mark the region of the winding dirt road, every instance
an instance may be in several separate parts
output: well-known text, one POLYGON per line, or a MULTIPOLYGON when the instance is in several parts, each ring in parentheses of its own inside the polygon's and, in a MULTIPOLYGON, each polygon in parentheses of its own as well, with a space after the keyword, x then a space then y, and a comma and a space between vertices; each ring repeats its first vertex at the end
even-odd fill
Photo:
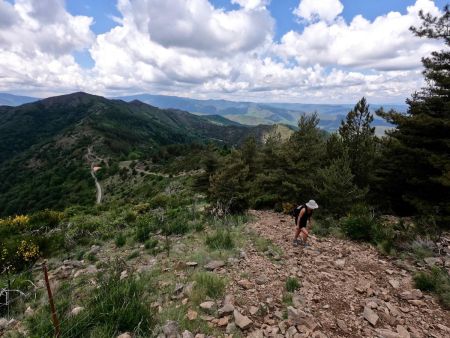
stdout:
POLYGON ((95 182, 96 190, 96 204, 101 204, 103 195, 102 192, 102 188, 95 174, 95 170, 94 169, 96 160, 97 161, 101 161, 102 159, 92 153, 92 146, 87 147, 88 152, 86 156, 87 160, 92 163, 90 164, 91 170, 90 172, 95 182))

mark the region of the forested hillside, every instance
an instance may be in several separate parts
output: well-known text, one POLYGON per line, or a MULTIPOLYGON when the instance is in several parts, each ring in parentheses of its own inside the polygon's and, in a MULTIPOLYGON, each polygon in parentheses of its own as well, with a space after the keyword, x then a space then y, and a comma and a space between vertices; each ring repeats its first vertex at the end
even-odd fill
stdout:
POLYGON ((90 163, 86 157, 90 146, 101 161, 96 164, 103 166, 104 176, 117 174, 120 161, 144 159, 153 164, 164 157, 164 147, 171 145, 204 144, 212 142, 222 146, 231 146, 241 144, 246 138, 251 137, 261 140, 275 127, 271 126, 248 127, 229 123, 224 119, 213 121, 181 111, 173 110, 161 110, 138 101, 128 103, 118 100, 111 100, 83 93, 76 93, 68 95, 54 97, 16 107, 0 107, 0 173, 5 179, 0 189, 1 214, 5 215, 47 208, 60 208, 74 204, 86 205, 94 201, 93 185, 90 178, 90 163))

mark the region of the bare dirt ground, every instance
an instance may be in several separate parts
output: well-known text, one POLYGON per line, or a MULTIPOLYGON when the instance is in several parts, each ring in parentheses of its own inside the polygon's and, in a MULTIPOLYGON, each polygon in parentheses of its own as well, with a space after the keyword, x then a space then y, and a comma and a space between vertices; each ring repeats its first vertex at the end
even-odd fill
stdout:
POLYGON ((255 337, 402 337, 450 337, 450 312, 443 309, 434 297, 414 289, 411 273, 397 265, 395 261, 379 254, 376 249, 368 244, 362 244, 343 240, 310 238, 310 248, 293 247, 292 242, 294 229, 291 217, 271 212, 253 211, 253 216, 257 219, 248 226, 260 236, 270 240, 284 252, 279 258, 260 252, 250 246, 245 253, 245 257, 229 269, 222 271, 230 280, 227 293, 234 296, 236 305, 241 312, 253 321, 253 329, 249 330, 249 335, 255 337), (296 277, 302 285, 294 294, 290 303, 286 298, 285 283, 288 277, 296 277))

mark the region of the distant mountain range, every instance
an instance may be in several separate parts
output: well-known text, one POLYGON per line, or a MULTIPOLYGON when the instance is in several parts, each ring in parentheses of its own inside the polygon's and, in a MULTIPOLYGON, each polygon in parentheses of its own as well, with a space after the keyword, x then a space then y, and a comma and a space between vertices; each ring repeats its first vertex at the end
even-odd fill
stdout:
POLYGON ((39 100, 39 98, 24 96, 15 95, 6 93, 0 93, 0 106, 4 105, 11 106, 16 106, 32 102, 39 100))
MULTIPOLYGON (((162 108, 173 108, 188 111, 195 114, 204 115, 208 115, 212 114, 222 116, 229 120, 247 125, 270 124, 284 124, 296 126, 299 118, 303 114, 307 114, 317 112, 321 120, 319 126, 328 131, 335 131, 339 126, 341 121, 354 106, 350 104, 313 104, 291 103, 268 103, 238 102, 223 100, 200 100, 171 96, 143 94, 142 95, 124 96, 118 98, 127 101, 138 100, 162 108)), ((406 111, 407 105, 389 105, 371 105, 371 110, 374 111, 383 106, 385 110, 394 109, 402 112, 406 111)), ((391 126, 382 119, 375 117, 374 126, 381 129, 391 126)))
MULTIPOLYGON (((296 126, 299 118, 302 114, 307 113, 317 112, 321 120, 319 126, 323 129, 329 131, 334 131, 339 127, 340 122, 353 107, 351 104, 312 104, 290 103, 267 103, 239 102, 223 100, 200 100, 173 96, 143 94, 139 95, 116 97, 119 99, 129 102, 137 100, 162 109, 177 109, 200 115, 212 115, 216 116, 208 119, 218 121, 219 117, 225 118, 220 122, 230 124, 232 120, 237 124, 251 125, 268 124, 284 124, 296 126)), ((37 100, 36 98, 18 96, 0 93, 0 105, 6 105, 15 106, 20 104, 37 100)), ((371 105, 372 112, 383 106, 386 110, 393 109, 400 111, 406 111, 407 105, 371 105)), ((374 125, 380 132, 391 126, 382 119, 375 117, 374 125)))

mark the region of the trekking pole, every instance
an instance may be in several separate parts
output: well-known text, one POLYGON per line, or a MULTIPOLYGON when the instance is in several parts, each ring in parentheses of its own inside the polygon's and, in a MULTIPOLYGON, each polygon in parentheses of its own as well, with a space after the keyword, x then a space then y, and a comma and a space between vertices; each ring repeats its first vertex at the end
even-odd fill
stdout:
POLYGON ((52 294, 48 277, 48 272, 46 263, 45 260, 42 266, 44 272, 45 282, 49 299, 50 306, 52 314, 52 320, 55 330, 55 337, 58 338, 60 337, 60 324, 58 320, 54 303, 52 294))

